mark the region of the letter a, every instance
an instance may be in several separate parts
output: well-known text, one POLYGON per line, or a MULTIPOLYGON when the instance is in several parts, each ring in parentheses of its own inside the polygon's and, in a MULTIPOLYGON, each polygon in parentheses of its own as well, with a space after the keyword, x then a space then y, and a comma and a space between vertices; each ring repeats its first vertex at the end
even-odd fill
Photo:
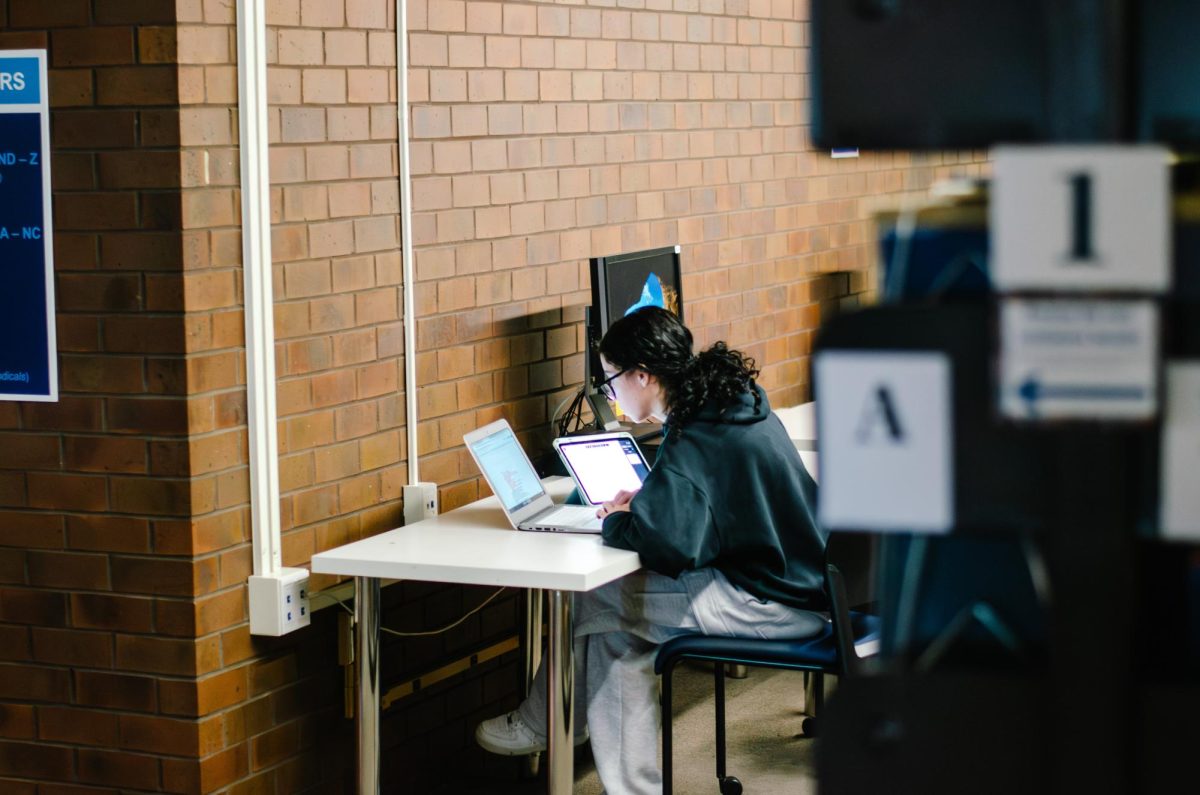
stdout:
POLYGON ((856 433, 856 439, 861 444, 868 444, 871 440, 875 427, 882 422, 885 427, 885 431, 892 443, 901 444, 905 441, 905 432, 901 426, 891 393, 887 387, 880 385, 874 391, 869 398, 856 433))

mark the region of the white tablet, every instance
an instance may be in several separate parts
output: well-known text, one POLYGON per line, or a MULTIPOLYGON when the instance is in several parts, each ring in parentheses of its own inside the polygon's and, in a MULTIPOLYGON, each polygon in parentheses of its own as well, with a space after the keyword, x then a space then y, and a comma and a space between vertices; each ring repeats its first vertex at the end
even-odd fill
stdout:
POLYGON ((580 436, 560 437, 552 443, 583 497, 590 505, 597 505, 613 499, 619 491, 637 491, 651 470, 630 433, 618 432, 580 436))

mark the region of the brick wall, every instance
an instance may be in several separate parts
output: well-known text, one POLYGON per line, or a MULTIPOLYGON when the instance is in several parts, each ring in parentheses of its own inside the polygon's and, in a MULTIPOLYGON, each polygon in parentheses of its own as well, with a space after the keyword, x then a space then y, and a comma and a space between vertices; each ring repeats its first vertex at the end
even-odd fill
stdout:
POLYGON ((49 48, 57 303, 61 398, 57 404, 0 403, 0 731, 0 790, 34 793, 35 782, 75 782, 81 791, 182 791, 190 760, 220 732, 219 720, 197 720, 188 703, 194 699, 195 677, 219 666, 220 637, 199 640, 195 629, 227 614, 220 562, 191 556, 191 513, 218 498, 214 485, 190 478, 190 426, 199 406, 188 397, 190 340, 212 329, 191 324, 183 306, 185 247, 180 228, 179 121, 173 4, 111 0, 7 0, 0 4, 0 47, 49 48))
MULTIPOLYGON (((311 629, 274 641, 248 635, 245 582, 250 570, 236 96, 235 3, 222 0, 0 0, 0 46, 50 48, 61 402, 0 407, 0 791, 70 791, 277 792, 346 790, 352 778, 352 725, 341 717, 342 672, 336 666, 334 609, 318 611, 311 629)), ((807 400, 810 338, 824 314, 873 297, 868 209, 882 197, 919 194, 939 175, 980 173, 979 153, 875 154, 839 161, 808 147, 807 2, 798 0, 630 0, 586 3, 414 0, 409 4, 420 474, 439 484, 445 510, 483 493, 460 436, 483 422, 507 415, 533 451, 545 445, 551 412, 581 381, 588 256, 680 243, 687 318, 702 345, 722 338, 756 356, 777 406, 807 400)), ((271 167, 284 564, 305 566, 314 552, 400 524, 409 453, 405 442, 395 100, 395 15, 391 0, 268 0, 271 167)), ((510 652, 399 701, 385 718, 386 784, 427 790, 442 772, 485 764, 498 776, 516 772, 470 747, 475 720, 516 702, 518 663, 510 652)), ((520 603, 509 594, 446 636, 388 642, 384 683, 411 680, 514 634, 520 603)), ((417 631, 446 624, 483 600, 486 590, 407 583, 387 589, 385 624, 417 631)))
POLYGON ((675 244, 682 245, 685 315, 701 346, 722 338, 757 358, 765 386, 778 406, 808 400, 807 353, 822 314, 873 294, 868 206, 874 196, 918 192, 950 172, 977 173, 978 153, 917 154, 877 153, 838 161, 808 146, 807 3, 800 0, 640 0, 580 3, 417 0, 410 2, 413 193, 421 412, 421 469, 442 484, 443 505, 452 506, 477 498, 482 486, 460 444, 462 433, 503 413, 515 422, 529 449, 546 449, 549 414, 582 378, 582 305, 590 301, 587 257, 675 244))

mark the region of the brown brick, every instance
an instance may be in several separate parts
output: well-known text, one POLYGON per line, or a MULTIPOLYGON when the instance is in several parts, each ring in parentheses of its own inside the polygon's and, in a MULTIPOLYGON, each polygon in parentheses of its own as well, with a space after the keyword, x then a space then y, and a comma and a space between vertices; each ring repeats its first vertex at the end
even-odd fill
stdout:
POLYGON ((162 24, 176 22, 176 7, 171 3, 163 3, 159 0, 94 0, 94 19, 97 24, 162 24))
POLYGON ((0 47, 7 49, 48 49, 48 33, 44 31, 6 31, 0 33, 0 47))
POLYGON ((137 30, 137 42, 138 60, 142 63, 175 63, 177 50, 176 43, 176 27, 142 27, 137 30))
POLYGON ((118 738, 118 720, 116 715, 96 710, 89 710, 59 707, 38 707, 39 738, 46 741, 98 746, 116 746, 118 738))
POLYGON ((83 705, 144 712, 155 711, 157 704, 155 679, 151 677, 126 674, 115 674, 77 670, 73 672, 77 704, 83 705))
POLYGON ((65 436, 63 440, 65 466, 70 470, 89 472, 102 472, 143 473, 147 471, 147 457, 146 444, 143 440, 112 437, 80 436, 65 436))
POLYGON ((26 573, 26 552, 21 550, 0 548, 0 583, 22 585, 28 584, 26 573))
POLYGON ((195 603, 196 619, 196 635, 205 635, 218 631, 248 620, 246 592, 244 588, 237 588, 199 600, 195 603))
POLYGON ((19 434, 14 433, 3 435, 4 454, 0 462, 0 469, 61 469, 58 439, 54 436, 39 434, 19 434))
POLYGON ((187 405, 183 400, 156 398, 110 398, 105 401, 109 429, 117 432, 152 433, 171 435, 183 434, 187 432, 187 405))
POLYGON ((180 235, 176 232, 168 232, 156 234, 138 232, 123 234, 107 234, 101 241, 101 263, 105 268, 159 270, 178 268, 182 263, 182 249, 180 235))
POLYGON ((0 511, 0 545, 28 548, 62 548, 64 544, 64 523, 62 517, 43 513, 26 513, 11 511, 0 511))
POLYGON ((111 563, 113 584, 114 589, 121 592, 183 596, 190 596, 197 592, 196 578, 200 572, 191 561, 113 556, 111 563))
POLYGON ((67 747, 27 743, 7 742, 0 742, 0 774, 41 779, 58 779, 64 772, 72 770, 72 750, 67 747))
POLYGON ((137 212, 136 195, 130 193, 98 192, 96 193, 61 193, 55 196, 54 207, 55 221, 59 228, 66 230, 106 230, 137 228, 137 212))
MULTIPOLYGON (((60 152, 54 155, 54 172, 52 176, 52 189, 57 192, 76 191, 94 191, 98 186, 94 168, 95 154, 88 153, 60 152)), ((76 263, 80 260, 70 253, 69 238, 64 240, 62 245, 56 244, 56 251, 62 252, 61 263, 76 263)), ((94 251, 92 253, 94 263, 94 251)))
POLYGON ((92 393, 140 393, 145 391, 144 362, 140 357, 113 357, 89 355, 81 356, 65 355, 61 356, 61 388, 65 391, 92 393))
POLYGON ((275 764, 293 755, 299 751, 300 743, 299 726, 296 721, 279 727, 253 738, 251 742, 251 770, 258 770, 275 764))
POLYGON ((200 790, 206 792, 214 791, 246 775, 249 770, 249 751, 248 744, 243 743, 202 760, 200 764, 200 790))
MULTIPOLYGON (((188 552, 192 554, 201 554, 235 545, 247 541, 248 526, 242 511, 227 511, 191 519, 188 531, 192 544, 188 552)), ((161 544, 156 533, 156 547, 162 549, 161 544)))
POLYGON ((89 21, 89 10, 87 0, 63 0, 53 3, 45 3, 38 0, 9 0, 9 23, 14 27, 26 27, 55 28, 87 25, 89 21))
POLYGON ((28 505, 26 478, 24 474, 19 472, 0 472, 0 506, 17 507, 24 507, 28 505))
POLYGON ((353 371, 347 370, 341 370, 314 376, 311 381, 312 387, 312 399, 314 407, 323 407, 343 404, 355 399, 355 379, 353 371))
POLYGON ((121 670, 171 674, 176 675, 191 675, 197 672, 197 645, 191 640, 118 635, 116 639, 116 664, 121 670))
POLYGON ((16 665, 0 665, 0 698, 24 702, 54 702, 60 700, 69 686, 68 671, 61 669, 16 665))
POLYGON ((167 713, 194 716, 206 715, 241 702, 247 696, 247 666, 243 666, 202 678, 193 683, 177 683, 164 681, 160 683, 160 701, 162 710, 167 713), (171 691, 171 698, 166 697, 167 689, 171 691), (184 685, 178 689, 172 686, 176 684, 184 685))
POLYGON ((397 364, 393 361, 383 361, 360 368, 356 371, 357 383, 357 394, 360 399, 396 393, 399 381, 397 364))
POLYGON ((105 590, 109 589, 108 574, 108 560, 106 555, 62 552, 37 551, 29 553, 28 568, 31 585, 68 590, 105 590))
POLYGON ((195 721, 137 715, 121 715, 120 720, 120 747, 133 750, 179 756, 190 756, 198 753, 198 725, 195 721))
MULTIPOLYGON (((185 327, 177 317, 152 317, 114 316, 106 319, 104 327, 104 339, 105 349, 112 352, 139 353, 183 353, 185 349, 185 327)), ((106 236, 105 241, 112 239, 106 236)))
POLYGON ((104 67, 95 70, 97 104, 103 105, 169 105, 177 101, 178 96, 176 75, 178 71, 172 66, 140 66, 136 67, 104 67))
MULTIPOLYGON (((114 189, 149 188, 180 188, 180 161, 177 153, 154 151, 121 151, 117 152, 102 152, 97 157, 97 166, 100 183, 103 187, 114 189)), ((110 123, 105 116, 116 115, 115 111, 76 115, 87 117, 99 117, 94 120, 100 123, 110 123)), ((172 201, 178 201, 179 194, 167 194, 172 201)))
POLYGON ((84 666, 107 668, 112 666, 112 638, 108 633, 33 628, 32 635, 34 658, 41 662, 63 665, 84 666))
POLYGON ((117 512, 148 514, 163 516, 177 516, 186 515, 193 507, 193 493, 190 482, 183 480, 169 480, 138 477, 113 477, 110 482, 112 508, 117 512))
POLYGON ((150 790, 157 789, 159 777, 158 761, 156 757, 119 751, 111 751, 95 749, 81 749, 77 752, 78 772, 78 780, 87 783, 150 790))
POLYGON ((71 107, 90 106, 96 104, 92 69, 50 69, 49 73, 50 85, 50 106, 55 109, 71 107))
POLYGON ((141 301, 141 279, 135 274, 103 274, 59 273, 56 296, 60 310, 89 310, 126 311, 139 309, 141 301))
POLYGON ((192 474, 203 474, 220 470, 245 463, 243 452, 244 440, 244 432, 221 433, 194 439, 189 446, 189 456, 190 470, 192 474))
POLYGON ((19 704, 0 704, 0 737, 8 739, 34 739, 36 730, 35 714, 33 705, 19 704))
POLYGON ((20 408, 25 428, 64 431, 76 430, 83 431, 100 430, 100 402, 96 400, 64 396, 56 403, 24 403, 20 408))
POLYGON ((298 526, 325 519, 337 513, 337 490, 336 486, 329 485, 303 491, 292 496, 291 500, 294 519, 298 526))
POLYGON ((74 627, 114 630, 128 632, 151 632, 154 628, 152 609, 154 604, 150 599, 127 596, 73 593, 70 597, 71 623, 74 627))
POLYGON ((90 26, 85 29, 56 30, 52 34, 51 63, 56 67, 132 64, 134 59, 133 29, 126 27, 104 27, 90 26))
POLYGON ((154 523, 154 550, 161 555, 194 555, 194 540, 192 534, 193 527, 191 519, 156 519, 154 523))
POLYGON ((30 507, 83 510, 84 511, 102 511, 108 507, 105 478, 92 476, 40 473, 32 472, 27 475, 30 507))

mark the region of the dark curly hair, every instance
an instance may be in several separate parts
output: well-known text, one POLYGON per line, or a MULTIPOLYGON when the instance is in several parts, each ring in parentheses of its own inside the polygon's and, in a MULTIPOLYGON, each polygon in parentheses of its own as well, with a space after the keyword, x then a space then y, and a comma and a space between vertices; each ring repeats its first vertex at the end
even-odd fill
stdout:
POLYGON ((614 322, 599 343, 598 352, 618 369, 640 369, 656 377, 665 390, 670 433, 674 435, 710 401, 723 409, 735 403, 741 395, 753 391, 756 410, 761 402, 760 394, 754 389, 755 379, 759 372, 753 359, 727 347, 724 342, 717 342, 697 356, 692 353, 693 335, 673 313, 659 307, 649 306, 640 309, 614 322))

